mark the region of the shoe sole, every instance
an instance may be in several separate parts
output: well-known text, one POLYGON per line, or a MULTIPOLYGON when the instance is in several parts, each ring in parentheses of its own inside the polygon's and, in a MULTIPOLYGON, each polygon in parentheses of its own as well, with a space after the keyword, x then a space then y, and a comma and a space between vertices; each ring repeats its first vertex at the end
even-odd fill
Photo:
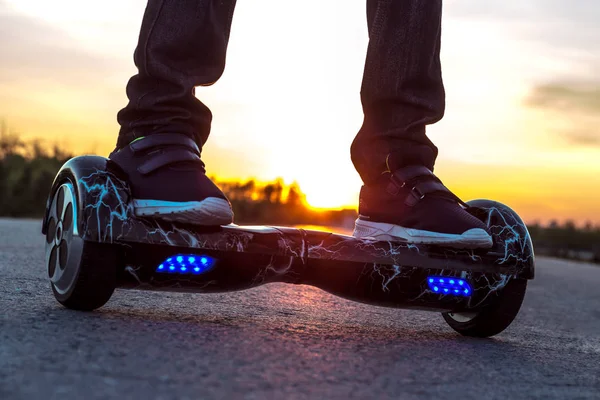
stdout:
POLYGON ((173 222, 179 222, 189 224, 205 226, 212 226, 227 225, 233 222, 233 212, 229 203, 225 199, 209 197, 201 201, 180 202, 176 202, 153 200, 133 200, 134 212, 136 216, 151 217, 173 222))
POLYGON ((357 219, 355 223, 355 228, 353 234, 355 238, 372 239, 386 241, 399 241, 417 244, 426 244, 439 245, 448 247, 472 249, 479 248, 488 248, 492 247, 493 243, 491 236, 484 230, 480 228, 476 228, 470 229, 461 234, 451 234, 434 232, 403 227, 396 225, 385 223, 366 221, 357 219))

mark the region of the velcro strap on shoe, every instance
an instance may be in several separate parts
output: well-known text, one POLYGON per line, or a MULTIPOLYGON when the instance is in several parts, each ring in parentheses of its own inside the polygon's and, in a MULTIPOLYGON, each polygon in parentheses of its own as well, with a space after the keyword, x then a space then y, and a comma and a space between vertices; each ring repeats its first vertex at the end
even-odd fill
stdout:
POLYGON ((140 173, 146 175, 158 169, 168 165, 185 161, 201 162, 199 155, 194 153, 186 148, 187 149, 177 148, 167 148, 157 152, 149 157, 148 160, 137 168, 140 173))
POLYGON ((428 194, 436 193, 436 196, 442 196, 453 200, 464 206, 468 206, 462 200, 455 195, 427 168, 423 166, 412 165, 404 167, 395 171, 391 175, 391 181, 387 188, 387 192, 393 195, 397 195, 403 191, 406 193, 407 188, 411 188, 404 202, 408 206, 414 206, 428 194))
POLYGON ((199 156, 200 154, 200 150, 197 144, 187 135, 178 133, 172 133, 164 134, 155 134, 149 135, 140 140, 136 140, 129 144, 130 148, 134 153, 149 150, 153 148, 165 146, 183 146, 199 156))
POLYGON ((402 187, 406 183, 416 178, 427 177, 434 177, 433 173, 427 168, 423 166, 417 165, 411 165, 394 171, 392 175, 392 179, 402 187))
POLYGON ((425 197, 425 195, 430 194, 436 192, 443 192, 451 195, 451 193, 441 182, 437 181, 423 181, 415 184, 412 188, 409 194, 405 200, 405 204, 409 206, 414 206, 417 202, 425 197))
POLYGON ((391 174, 391 181, 387 188, 388 192, 393 195, 397 195, 406 185, 411 185, 411 181, 430 180, 439 181, 430 170, 423 166, 412 165, 401 168, 395 171, 391 174))

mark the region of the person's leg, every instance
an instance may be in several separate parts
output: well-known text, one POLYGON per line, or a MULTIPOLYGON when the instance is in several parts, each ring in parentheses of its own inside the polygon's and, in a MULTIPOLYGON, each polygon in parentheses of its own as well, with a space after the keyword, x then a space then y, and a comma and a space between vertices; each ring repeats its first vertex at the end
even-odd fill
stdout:
POLYGON ((444 114, 445 96, 440 63, 440 48, 442 0, 367 0, 367 16, 369 40, 361 92, 361 98, 364 114, 363 124, 352 145, 351 156, 356 168, 365 183, 372 182, 386 169, 386 159, 390 153, 401 164, 419 163, 432 170, 438 151, 426 135, 426 125, 439 121, 444 114))
POLYGON ((412 242, 453 245, 461 247, 491 246, 491 238, 485 230, 485 225, 463 209, 464 203, 449 191, 433 173, 434 165, 438 152, 437 148, 426 135, 426 126, 435 123, 443 117, 445 105, 445 93, 441 73, 440 52, 442 0, 367 0, 367 13, 369 40, 361 94, 364 116, 364 122, 351 147, 352 160, 364 183, 359 198, 359 218, 356 223, 354 236, 404 240, 412 242))
POLYGON ((115 149, 109 156, 127 175, 132 191, 136 215, 143 216, 153 215, 162 219, 183 221, 204 225, 218 225, 232 222, 233 214, 227 198, 205 174, 204 165, 200 158, 201 150, 209 135, 212 117, 210 110, 195 97, 195 86, 209 86, 219 79, 224 70, 232 18, 236 0, 148 0, 134 57, 138 73, 130 79, 127 85, 128 104, 118 113, 117 118, 121 127, 115 149))
POLYGON ((179 132, 192 136, 200 147, 205 143, 209 135, 212 115, 209 109, 195 97, 195 86, 208 86, 216 82, 224 71, 232 19, 236 0, 149 0, 143 18, 137 46, 134 53, 134 62, 139 72, 129 80, 127 87, 128 105, 118 113, 117 118, 121 128, 119 133, 118 146, 126 144, 134 138, 154 132, 179 132))

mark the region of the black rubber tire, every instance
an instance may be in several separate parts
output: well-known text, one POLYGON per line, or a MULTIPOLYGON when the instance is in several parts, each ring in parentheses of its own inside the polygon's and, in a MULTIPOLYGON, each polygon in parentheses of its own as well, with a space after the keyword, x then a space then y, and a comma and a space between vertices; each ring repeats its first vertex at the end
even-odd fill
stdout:
POLYGON ((514 320, 520 310, 526 291, 528 281, 525 279, 511 279, 504 289, 495 296, 490 304, 480 310, 475 317, 468 321, 464 322, 459 322, 447 313, 441 313, 447 324, 457 332, 465 336, 484 338, 490 337, 498 334, 505 330, 514 320))
POLYGON ((90 242, 84 242, 77 276, 73 285, 65 294, 60 294, 55 288, 54 284, 51 283, 52 290, 57 301, 69 309, 84 311, 91 311, 101 307, 106 304, 111 297, 115 289, 116 281, 116 270, 118 259, 118 254, 113 245, 90 242))

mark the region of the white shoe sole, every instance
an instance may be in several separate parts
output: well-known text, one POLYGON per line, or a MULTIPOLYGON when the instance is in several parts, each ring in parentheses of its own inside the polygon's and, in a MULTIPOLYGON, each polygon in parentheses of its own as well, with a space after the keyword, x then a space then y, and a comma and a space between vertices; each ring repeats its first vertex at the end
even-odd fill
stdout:
POLYGON ((164 220, 204 226, 208 226, 227 225, 233 222, 233 212, 230 205, 225 199, 210 197, 200 201, 176 202, 153 200, 133 200, 134 212, 136 216, 154 217, 164 220))
POLYGON ((484 230, 479 228, 473 228, 461 234, 451 234, 434 232, 408 228, 386 223, 374 222, 357 219, 355 225, 353 236, 357 238, 370 239, 385 241, 399 241, 417 244, 429 244, 438 245, 456 248, 465 248, 469 249, 480 248, 488 248, 492 247, 493 243, 491 236, 484 230))

